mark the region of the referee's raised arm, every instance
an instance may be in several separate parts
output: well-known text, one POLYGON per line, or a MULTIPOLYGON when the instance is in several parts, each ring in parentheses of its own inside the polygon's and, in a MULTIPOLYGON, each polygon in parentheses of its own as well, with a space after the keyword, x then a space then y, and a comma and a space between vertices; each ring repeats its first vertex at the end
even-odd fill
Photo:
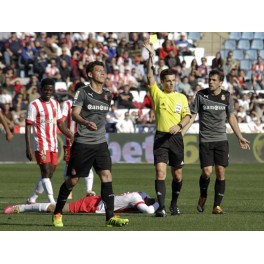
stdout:
POLYGON ((153 62, 155 53, 153 45, 150 41, 149 37, 145 39, 143 45, 148 51, 149 53, 149 57, 147 63, 147 75, 149 88, 153 86, 155 82, 155 80, 153 72, 154 63, 153 62))

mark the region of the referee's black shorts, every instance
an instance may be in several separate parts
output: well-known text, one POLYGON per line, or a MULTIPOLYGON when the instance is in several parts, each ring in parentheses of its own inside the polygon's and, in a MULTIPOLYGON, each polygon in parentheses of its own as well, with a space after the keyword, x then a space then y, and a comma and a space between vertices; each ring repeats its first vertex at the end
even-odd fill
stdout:
POLYGON ((199 145, 200 167, 203 168, 209 166, 219 165, 225 167, 229 166, 228 165, 229 159, 229 146, 228 141, 218 141, 214 142, 200 142, 199 145))
POLYGON ((155 166, 158 163, 162 162, 168 164, 172 167, 176 167, 178 168, 183 167, 184 161, 184 147, 182 134, 179 132, 175 135, 168 133, 157 131, 156 131, 154 143, 154 151, 153 149, 154 157, 154 162, 155 166))
POLYGON ((111 172, 112 167, 112 163, 109 148, 108 150, 108 145, 106 142, 99 144, 85 144, 74 142, 71 148, 71 155, 70 160, 68 165, 67 176, 72 177, 87 177, 91 169, 93 166, 96 172, 103 170, 110 170, 111 172))

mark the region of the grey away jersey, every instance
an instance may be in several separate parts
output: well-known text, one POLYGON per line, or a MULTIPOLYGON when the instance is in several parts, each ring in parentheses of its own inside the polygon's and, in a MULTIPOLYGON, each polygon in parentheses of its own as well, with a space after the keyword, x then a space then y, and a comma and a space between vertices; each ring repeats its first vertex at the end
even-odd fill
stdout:
POLYGON ((106 142, 105 132, 106 133, 105 127, 106 119, 106 115, 109 110, 112 98, 111 94, 108 89, 103 89, 101 94, 96 93, 89 85, 81 88, 76 92, 73 103, 73 107, 77 106, 82 108, 80 115, 86 120, 94 122, 97 126, 97 130, 93 131, 89 130, 85 125, 77 124, 77 131, 75 135, 75 141, 79 143, 90 144, 98 144, 106 142))
POLYGON ((224 90, 221 90, 220 94, 216 96, 210 94, 209 88, 198 91, 196 95, 193 103, 190 108, 191 112, 194 114, 199 114, 199 118, 200 132, 199 134, 201 142, 210 142, 227 140, 226 130, 226 126, 225 124, 227 116, 234 112, 233 104, 233 100, 229 92, 224 90))

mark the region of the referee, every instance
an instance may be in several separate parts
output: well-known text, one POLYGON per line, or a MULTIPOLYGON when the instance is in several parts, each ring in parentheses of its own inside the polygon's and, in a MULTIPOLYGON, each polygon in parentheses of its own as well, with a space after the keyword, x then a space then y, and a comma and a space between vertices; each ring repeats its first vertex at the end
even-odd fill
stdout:
POLYGON ((190 121, 191 115, 188 105, 187 99, 185 95, 177 92, 175 92, 175 83, 176 79, 175 72, 169 69, 163 70, 160 74, 160 78, 163 90, 158 87, 153 74, 153 63, 154 49, 152 44, 148 38, 144 42, 144 47, 149 51, 149 56, 147 68, 148 86, 154 104, 154 108, 156 124, 156 131, 154 143, 154 148, 153 152, 156 177, 155 184, 155 189, 158 201, 160 206, 159 207, 155 214, 156 217, 162 217, 166 216, 165 206, 166 188, 165 184, 167 165, 171 166, 172 180, 171 189, 172 187, 172 197, 170 205, 170 211, 171 215, 180 215, 180 211, 177 204, 178 197, 182 186, 182 168, 184 164, 184 146, 181 131, 188 123, 190 121))

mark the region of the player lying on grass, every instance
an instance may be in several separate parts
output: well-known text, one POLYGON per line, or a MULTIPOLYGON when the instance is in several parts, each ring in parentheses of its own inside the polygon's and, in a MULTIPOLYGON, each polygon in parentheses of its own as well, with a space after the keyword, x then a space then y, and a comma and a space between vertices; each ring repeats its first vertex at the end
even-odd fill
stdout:
MULTIPOLYGON (((139 212, 143 213, 152 214, 158 209, 159 205, 154 198, 150 198, 150 196, 144 192, 133 192, 129 193, 125 193, 120 195, 115 195, 114 200, 114 213, 129 212, 139 212)), ((66 203, 63 209, 63 213, 105 213, 105 207, 103 202, 100 196, 88 196, 74 202, 66 203)), ((25 204, 19 205, 9 206, 4 209, 4 214, 13 214, 25 212, 54 212, 56 204, 52 203, 37 203, 35 204, 25 204)))

